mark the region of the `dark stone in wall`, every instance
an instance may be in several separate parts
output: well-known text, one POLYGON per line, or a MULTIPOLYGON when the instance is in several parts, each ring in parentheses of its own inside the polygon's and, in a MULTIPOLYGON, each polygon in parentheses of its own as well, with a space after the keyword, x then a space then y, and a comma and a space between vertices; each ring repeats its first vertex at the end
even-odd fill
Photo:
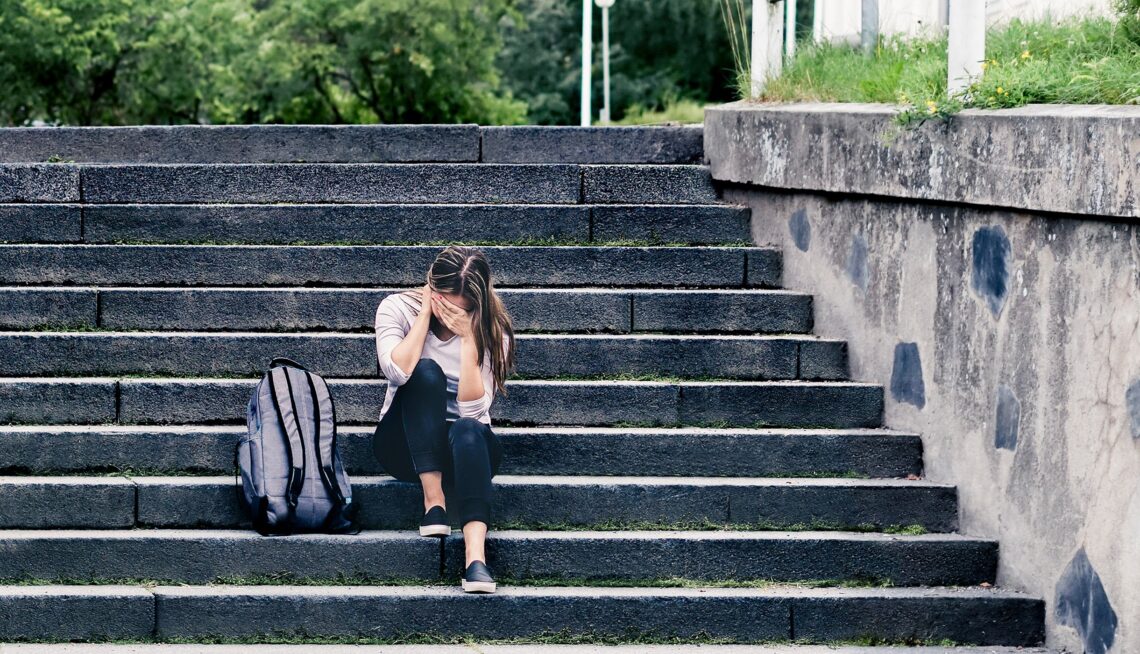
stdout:
POLYGON ((925 391, 922 373, 920 354, 916 343, 898 343, 894 351, 894 359, 890 385, 890 390, 892 397, 895 401, 909 403, 921 409, 925 404, 925 391))
POLYGON ((1059 622, 1076 630, 1084 645, 1085 654, 1106 654, 1112 647, 1117 627, 1117 617, 1099 577, 1082 547, 1073 558, 1056 585, 1056 615, 1059 622))
POLYGON ((1134 439, 1140 439, 1140 379, 1136 379, 1131 383, 1126 392, 1126 403, 1130 417, 1131 429, 1131 434, 1134 439))
POLYGON ((810 224, 807 217, 806 210, 801 208, 794 212, 789 220, 789 229, 794 242, 797 248, 805 252, 810 248, 811 232, 810 224))
POLYGON ((1014 450, 1017 444, 1020 416, 1020 404, 1018 399, 1011 389, 1006 386, 1000 385, 997 392, 997 406, 995 430, 995 448, 1014 450))
POLYGON ((853 238, 846 266, 848 274, 855 285, 865 292, 867 288, 869 278, 868 261, 868 247, 865 238, 860 234, 856 234, 853 238))
POLYGON ((972 288, 986 303, 995 318, 999 317, 1008 295, 1010 247, 1010 242, 1001 226, 981 227, 975 232, 972 243, 972 288))

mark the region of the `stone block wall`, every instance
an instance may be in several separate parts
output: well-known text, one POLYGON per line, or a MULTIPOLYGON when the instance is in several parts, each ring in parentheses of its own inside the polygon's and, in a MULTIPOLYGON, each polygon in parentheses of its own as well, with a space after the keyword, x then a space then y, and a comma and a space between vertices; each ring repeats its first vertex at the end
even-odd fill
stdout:
POLYGON ((1140 108, 1033 107, 1009 112, 967 111, 947 124, 929 123, 912 132, 899 132, 891 125, 889 108, 845 105, 733 105, 708 110, 705 126, 705 153, 726 198, 752 207, 752 240, 784 248, 784 286, 815 294, 815 330, 822 336, 848 339, 852 377, 887 384, 886 425, 922 432, 928 479, 958 485, 964 533, 1000 540, 999 584, 1037 594, 1047 601, 1049 645, 1078 652, 1123 654, 1140 651, 1140 310, 1140 108))

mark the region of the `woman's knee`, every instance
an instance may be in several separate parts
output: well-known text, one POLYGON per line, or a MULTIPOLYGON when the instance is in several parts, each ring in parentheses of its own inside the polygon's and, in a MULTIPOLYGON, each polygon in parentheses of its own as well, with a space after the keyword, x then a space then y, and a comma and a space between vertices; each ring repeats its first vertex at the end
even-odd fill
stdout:
POLYGON ((428 358, 423 358, 418 361, 409 377, 404 385, 406 386, 411 385, 422 388, 431 388, 446 389, 446 377, 439 363, 432 359, 428 358))
POLYGON ((467 417, 462 417, 455 420, 449 429, 448 436, 452 447, 456 449, 464 448, 484 444, 484 439, 483 434, 484 424, 475 418, 467 417))

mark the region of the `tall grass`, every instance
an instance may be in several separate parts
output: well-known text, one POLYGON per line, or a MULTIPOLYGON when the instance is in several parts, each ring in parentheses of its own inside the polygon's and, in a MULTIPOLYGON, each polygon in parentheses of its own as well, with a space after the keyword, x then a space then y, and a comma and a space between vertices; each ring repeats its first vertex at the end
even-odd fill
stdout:
POLYGON ((777 101, 820 101, 898 103, 905 107, 903 121, 949 114, 961 107, 1006 108, 1032 103, 1140 104, 1140 0, 1119 0, 1134 7, 1132 16, 1137 27, 1133 35, 1127 15, 1118 22, 1109 18, 1077 18, 1060 21, 1013 21, 989 32, 983 75, 960 97, 946 98, 946 37, 907 39, 896 37, 882 39, 870 56, 864 56, 858 48, 843 44, 819 44, 802 47, 781 77, 768 84, 762 99, 777 101))
POLYGON ((671 123, 690 124, 699 124, 703 122, 704 114, 704 104, 695 100, 687 98, 667 98, 664 108, 659 110, 650 110, 635 104, 628 108, 623 118, 615 124, 622 125, 650 125, 671 123))
POLYGON ((744 99, 751 97, 751 64, 749 31, 750 15, 744 0, 720 0, 721 11, 727 32, 734 66, 734 75, 733 80, 737 98, 744 99))

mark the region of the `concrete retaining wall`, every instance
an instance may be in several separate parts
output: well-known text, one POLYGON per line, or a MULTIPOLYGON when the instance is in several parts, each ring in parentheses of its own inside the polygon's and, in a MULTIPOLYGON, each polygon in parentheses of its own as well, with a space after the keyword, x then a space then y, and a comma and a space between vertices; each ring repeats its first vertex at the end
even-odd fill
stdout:
POLYGON ((852 377, 887 384, 886 425, 923 433, 927 478, 959 486, 963 533, 1000 540, 999 584, 1034 593, 1047 601, 1049 645, 1074 651, 1121 654, 1140 651, 1140 270, 1140 206, 1140 108, 1033 108, 1004 112, 968 112, 947 125, 929 125, 884 141, 889 110, 860 106, 813 105, 757 108, 730 104, 706 114, 705 152, 727 198, 752 206, 752 240, 784 248, 784 286, 815 294, 815 328, 821 336, 849 339, 852 377))

